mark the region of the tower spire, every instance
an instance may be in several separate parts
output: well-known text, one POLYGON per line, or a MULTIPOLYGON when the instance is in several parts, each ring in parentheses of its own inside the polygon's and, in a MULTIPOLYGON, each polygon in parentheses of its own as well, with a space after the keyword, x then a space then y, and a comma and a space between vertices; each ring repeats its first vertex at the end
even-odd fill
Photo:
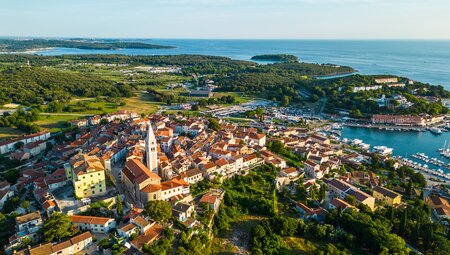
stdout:
POLYGON ((146 152, 147 168, 151 171, 157 174, 158 174, 157 152, 157 147, 156 149, 157 144, 156 139, 151 125, 150 122, 147 128, 146 145, 146 152))

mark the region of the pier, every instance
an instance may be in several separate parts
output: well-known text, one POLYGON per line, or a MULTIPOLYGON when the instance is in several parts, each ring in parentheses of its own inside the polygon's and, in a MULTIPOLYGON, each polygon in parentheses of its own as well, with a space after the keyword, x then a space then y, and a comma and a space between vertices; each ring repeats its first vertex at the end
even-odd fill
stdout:
POLYGON ((426 173, 426 174, 439 179, 445 182, 446 181, 450 180, 450 175, 445 173, 436 171, 422 166, 417 165, 417 163, 410 161, 399 156, 397 157, 396 157, 402 165, 405 165, 412 168, 413 169, 421 172, 426 173))
POLYGON ((394 131, 410 131, 419 132, 426 131, 427 129, 423 127, 400 126, 384 125, 365 124, 357 123, 344 123, 343 125, 347 126, 348 127, 354 127, 367 128, 383 130, 394 131))

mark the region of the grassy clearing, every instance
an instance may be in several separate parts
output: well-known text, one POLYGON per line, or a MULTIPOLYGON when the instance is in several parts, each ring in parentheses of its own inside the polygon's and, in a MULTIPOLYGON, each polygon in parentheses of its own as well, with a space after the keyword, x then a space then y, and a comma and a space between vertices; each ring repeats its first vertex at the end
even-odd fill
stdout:
POLYGON ((134 111, 135 112, 148 114, 157 112, 161 103, 155 102, 151 102, 148 95, 142 93, 137 96, 138 97, 125 98, 126 105, 124 106, 120 106, 119 109, 120 110, 134 111))
POLYGON ((59 115, 42 115, 39 120, 35 122, 37 124, 43 128, 51 130, 49 131, 51 132, 55 132, 59 131, 66 126, 66 123, 71 120, 82 118, 81 116, 77 116, 59 115))
POLYGON ((287 237, 283 239, 285 243, 289 249, 289 254, 310 254, 317 249, 317 246, 313 243, 303 238, 297 237, 287 237))
POLYGON ((17 129, 9 127, 0 127, 0 140, 5 139, 7 139, 22 135, 24 133, 17 129))

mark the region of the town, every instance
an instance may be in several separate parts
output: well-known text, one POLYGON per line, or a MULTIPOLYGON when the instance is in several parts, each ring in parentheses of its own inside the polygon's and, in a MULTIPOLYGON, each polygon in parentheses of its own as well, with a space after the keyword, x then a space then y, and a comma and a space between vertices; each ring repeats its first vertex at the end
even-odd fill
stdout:
MULTIPOLYGON (((285 228, 297 228, 282 236, 288 236, 303 232, 298 222, 307 223, 308 230, 317 234, 303 234, 313 239, 328 240, 335 230, 323 230, 341 224, 330 219, 337 217, 345 218, 342 213, 390 214, 396 233, 406 239, 390 244, 378 244, 368 250, 376 252, 383 248, 390 254, 413 251, 419 253, 419 246, 428 249, 430 242, 439 243, 438 237, 447 233, 450 219, 449 190, 445 186, 445 181, 424 176, 393 157, 390 153, 368 152, 322 133, 323 127, 313 128, 314 120, 305 121, 306 126, 276 125, 267 122, 237 123, 218 118, 191 117, 181 114, 159 114, 147 115, 124 111, 73 121, 71 129, 56 136, 46 131, 7 140, 0 144, 0 154, 22 163, 5 174, 0 184, 0 228, 5 254, 191 254, 210 253, 215 239, 225 230, 230 230, 223 221, 235 222, 231 210, 239 205, 241 214, 268 215, 279 215, 295 221, 285 228), (435 239, 426 238, 431 228, 436 228, 435 239), (253 182, 248 191, 240 188, 247 181, 253 182), (270 182, 258 187, 261 178, 270 182), (267 193, 271 200, 258 200, 267 193), (429 207, 428 216, 418 217, 427 211, 429 207), (416 225, 418 230, 405 230, 416 225), (261 192, 251 199, 255 192, 261 192)), ((262 247, 257 235, 244 237, 246 244, 233 246, 246 250, 252 242, 252 254, 258 251, 265 255, 272 247, 262 247)), ((344 233, 356 235, 348 218, 344 233)), ((396 235, 386 232, 384 238, 400 238, 396 235)), ((329 243, 319 249, 338 249, 329 243)), ((348 249, 353 246, 342 245, 340 249, 348 249)))

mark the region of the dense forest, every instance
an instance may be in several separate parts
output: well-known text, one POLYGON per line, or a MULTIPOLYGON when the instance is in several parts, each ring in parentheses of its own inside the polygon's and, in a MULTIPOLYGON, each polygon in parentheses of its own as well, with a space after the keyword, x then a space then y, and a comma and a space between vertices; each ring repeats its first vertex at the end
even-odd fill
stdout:
POLYGON ((73 96, 88 97, 104 96, 117 97, 128 97, 132 95, 132 91, 130 86, 113 82, 96 77, 71 73, 40 67, 31 67, 25 66, 23 67, 14 67, 8 68, 0 72, 0 105, 13 102, 25 105, 38 104, 55 100, 66 101, 73 96))
POLYGON ((157 45, 138 42, 111 41, 97 41, 83 39, 81 40, 63 40, 31 39, 24 40, 6 39, 0 39, 0 52, 12 52, 32 50, 42 48, 51 48, 55 47, 68 48, 89 49, 102 50, 110 50, 124 48, 152 49, 169 49, 175 47, 169 46, 157 45))
POLYGON ((218 77, 217 81, 220 86, 219 90, 228 91, 232 91, 245 92, 254 95, 258 95, 262 97, 281 102, 284 105, 288 105, 293 102, 297 102, 301 99, 297 91, 300 88, 307 88, 311 81, 310 76, 323 76, 350 73, 356 71, 352 68, 343 66, 324 65, 308 63, 275 63, 277 64, 262 65, 252 68, 248 68, 240 72, 225 76, 218 77))
POLYGON ((224 74, 241 70, 248 67, 256 66, 256 63, 248 61, 233 60, 226 57, 199 55, 165 55, 143 56, 113 55, 115 54, 95 55, 74 55, 52 56, 27 55, 21 54, 0 54, 0 63, 8 64, 17 63, 27 63, 29 60, 32 65, 45 66, 53 66, 68 63, 99 63, 123 65, 137 66, 141 65, 164 66, 182 66, 184 74, 190 74, 194 73, 199 74, 224 74))
POLYGON ((257 55, 252 57, 251 60, 264 61, 284 62, 298 62, 299 60, 297 56, 286 54, 266 54, 262 55, 257 55))

